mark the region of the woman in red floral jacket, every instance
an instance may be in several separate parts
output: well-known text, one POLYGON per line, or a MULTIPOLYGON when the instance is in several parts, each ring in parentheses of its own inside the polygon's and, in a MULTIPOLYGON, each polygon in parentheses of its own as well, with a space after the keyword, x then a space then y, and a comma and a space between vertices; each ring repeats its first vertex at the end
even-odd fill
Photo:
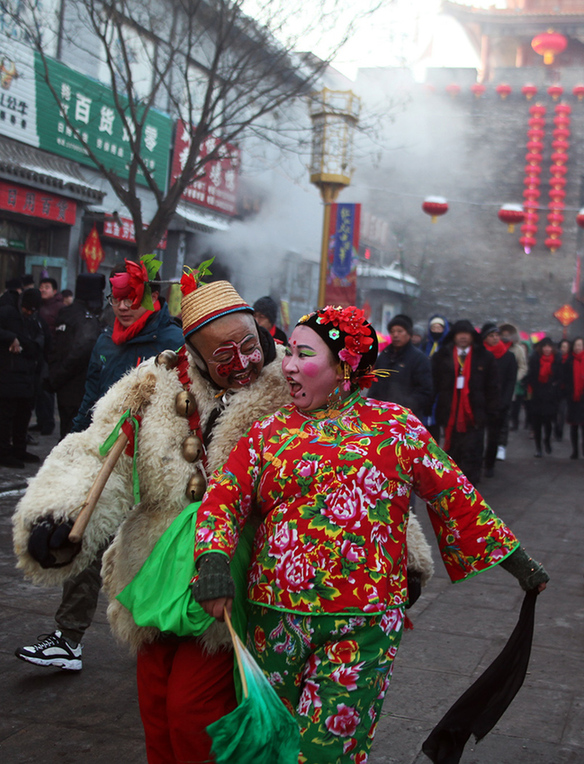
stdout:
POLYGON ((362 398, 359 387, 369 387, 377 350, 376 334, 357 308, 325 308, 302 318, 293 332, 283 365, 293 404, 257 422, 233 450, 224 468, 216 473, 198 513, 195 552, 199 573, 192 592, 208 613, 221 620, 224 605, 229 609, 234 592, 228 565, 243 525, 255 514, 260 517, 248 579, 249 621, 248 644, 272 685, 298 721, 302 735, 301 762, 366 762, 402 633, 407 593, 405 544, 410 492, 414 490, 427 504, 445 566, 453 582, 466 579, 501 562, 519 578, 524 588, 544 588, 548 577, 542 567, 528 558, 510 529, 499 519, 412 413, 395 404, 362 398))

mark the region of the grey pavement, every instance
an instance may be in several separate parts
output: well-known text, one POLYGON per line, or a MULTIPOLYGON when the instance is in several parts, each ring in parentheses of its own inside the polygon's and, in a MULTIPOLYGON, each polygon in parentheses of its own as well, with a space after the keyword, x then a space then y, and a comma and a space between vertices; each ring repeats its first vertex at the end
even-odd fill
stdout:
MULTIPOLYGON (((511 433, 507 461, 497 463, 495 478, 481 481, 479 488, 498 514, 511 526, 531 554, 544 563, 553 580, 538 599, 534 642, 528 676, 519 694, 494 730, 481 743, 468 742, 460 764, 582 764, 584 760, 584 568, 581 551, 584 533, 584 459, 569 461, 569 443, 553 443, 554 453, 540 460, 533 458, 533 442, 524 430, 511 433)), ((135 686, 134 662, 110 635, 102 596, 95 623, 86 634, 82 673, 37 668, 14 658, 14 649, 55 628, 52 617, 59 602, 59 589, 40 589, 24 581, 13 562, 10 518, 18 496, 1 492, 16 491, 35 470, 10 471, 0 467, 0 604, 3 626, 0 638, 0 759, 3 763, 40 762, 44 764, 98 764, 114 760, 129 764, 146 764, 135 686)), ((448 708, 499 653, 516 623, 523 594, 514 578, 498 567, 469 581, 451 585, 435 551, 436 574, 410 613, 415 629, 405 632, 369 764, 424 764, 430 761, 420 752, 423 741, 448 708)), ((42 438, 33 452, 45 455, 57 437, 42 438)), ((418 515, 429 537, 434 537, 425 511, 418 501, 418 515)))

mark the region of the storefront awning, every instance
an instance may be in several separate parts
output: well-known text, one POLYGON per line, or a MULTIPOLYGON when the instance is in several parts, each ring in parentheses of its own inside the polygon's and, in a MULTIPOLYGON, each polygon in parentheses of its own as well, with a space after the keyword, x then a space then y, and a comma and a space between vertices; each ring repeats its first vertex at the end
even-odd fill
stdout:
POLYGON ((89 185, 76 163, 17 142, 6 137, 0 135, 0 178, 11 179, 17 178, 23 183, 39 189, 49 189, 60 194, 74 198, 80 201, 101 202, 105 194, 97 188, 89 185))
POLYGON ((209 233, 228 230, 230 226, 230 221, 217 215, 212 214, 201 208, 188 204, 179 203, 176 209, 175 216, 175 220, 169 226, 169 230, 184 230, 197 231, 209 233))

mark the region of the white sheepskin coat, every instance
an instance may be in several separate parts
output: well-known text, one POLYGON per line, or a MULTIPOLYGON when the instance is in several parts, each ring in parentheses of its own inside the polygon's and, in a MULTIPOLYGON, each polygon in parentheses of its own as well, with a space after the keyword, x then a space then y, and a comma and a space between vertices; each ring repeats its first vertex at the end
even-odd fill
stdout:
MULTIPOLYGON (((190 433, 187 419, 177 414, 175 407, 176 396, 183 389, 176 370, 169 370, 149 360, 129 372, 102 397, 95 407, 92 424, 86 431, 69 435, 55 447, 29 485, 13 516, 13 535, 17 564, 32 581, 41 585, 57 585, 84 569, 110 537, 116 536, 103 558, 102 573, 105 592, 109 599, 108 616, 114 635, 136 652, 144 642, 154 641, 159 633, 157 629, 137 627, 129 611, 114 598, 137 574, 159 538, 188 503, 185 487, 199 464, 188 463, 182 456, 182 443, 190 433), (42 517, 51 516, 58 521, 75 518, 105 458, 99 455, 99 448, 111 432, 128 406, 127 401, 148 374, 155 374, 156 388, 142 414, 137 463, 140 485, 141 503, 133 507, 132 460, 123 453, 107 483, 85 532, 81 553, 69 565, 62 568, 44 569, 28 554, 27 545, 32 526, 42 517)), ((255 384, 236 393, 225 395, 225 408, 216 421, 207 455, 207 475, 220 468, 239 439, 256 420, 277 410, 290 402, 288 387, 281 372, 282 348, 278 348, 278 358, 263 369, 255 384)), ((408 559, 426 581, 433 572, 431 552, 416 518, 412 514, 408 527, 408 559)), ((216 406, 215 390, 192 365, 189 369, 191 391, 195 398, 203 431, 211 413, 216 406)), ((211 652, 231 643, 224 624, 215 623, 201 638, 211 652)))

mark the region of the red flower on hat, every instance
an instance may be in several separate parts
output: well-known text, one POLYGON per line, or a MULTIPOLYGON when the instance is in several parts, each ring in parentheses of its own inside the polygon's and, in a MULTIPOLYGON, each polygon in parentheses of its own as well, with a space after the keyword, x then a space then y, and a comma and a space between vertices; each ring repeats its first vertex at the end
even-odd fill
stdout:
POLYGON ((145 266, 141 263, 136 263, 126 259, 126 270, 129 276, 129 286, 128 297, 133 297, 132 309, 136 310, 140 307, 144 296, 145 287, 149 280, 148 273, 145 266))
POLYGON ((183 296, 185 296, 193 292, 197 289, 199 285, 197 281, 196 275, 194 272, 188 273, 184 272, 182 276, 180 282, 180 289, 183 296))

